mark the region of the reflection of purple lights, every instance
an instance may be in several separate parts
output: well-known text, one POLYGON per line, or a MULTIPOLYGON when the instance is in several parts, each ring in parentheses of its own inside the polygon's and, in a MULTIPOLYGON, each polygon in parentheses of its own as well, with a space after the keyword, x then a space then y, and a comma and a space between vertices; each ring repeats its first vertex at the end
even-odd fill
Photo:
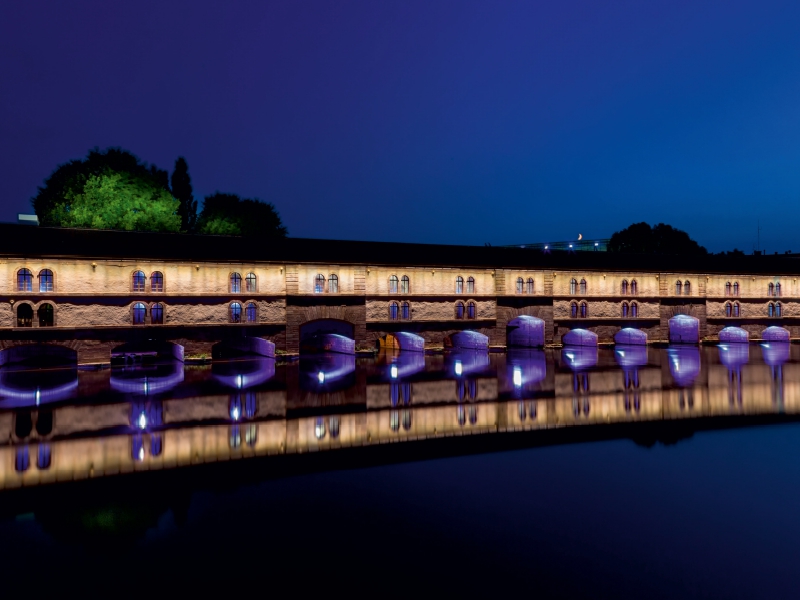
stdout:
POLYGON ((256 358, 243 361, 224 362, 212 364, 212 374, 215 379, 228 387, 236 389, 244 389, 262 384, 274 376, 275 372, 275 360, 271 358, 256 358))
POLYGON ((544 346, 545 339, 544 334, 545 324, 543 320, 532 316, 525 315, 521 315, 509 321, 508 326, 507 340, 508 346, 525 347, 537 347, 544 346))
POLYGON ((480 373, 488 368, 490 363, 487 351, 478 350, 456 349, 446 353, 445 358, 445 370, 448 375, 458 377, 480 373))
POLYGON ((761 344, 762 353, 765 364, 772 366, 780 366, 785 363, 790 359, 790 344, 786 342, 770 342, 761 344))
POLYGON ((741 343, 745 344, 749 342, 749 332, 739 327, 729 326, 722 329, 719 334, 719 341, 725 343, 741 343))
POLYGON ((410 352, 406 353, 401 353, 393 358, 393 362, 388 366, 388 378, 394 380, 406 378, 424 370, 425 366, 425 354, 418 352, 410 352))
POLYGON ((184 381, 184 364, 173 360, 172 362, 149 366, 140 366, 116 368, 112 368, 110 383, 112 388, 123 393, 143 395, 150 395, 165 392, 184 381))
POLYGON ((306 388, 317 390, 324 386, 341 382, 355 372, 355 356, 346 354, 330 353, 301 357, 299 368, 301 376, 301 384, 306 388))
POLYGON ((627 369, 641 367, 646 365, 648 360, 648 352, 646 346, 633 346, 617 345, 615 348, 615 358, 620 367, 627 369))
POLYGON ((701 365, 701 361, 699 348, 688 346, 678 346, 676 347, 670 347, 667 351, 671 375, 676 384, 681 387, 689 387, 693 385, 700 372, 701 365))
POLYGON ((78 386, 77 370, 73 368, 48 370, 5 367, 0 370, 0 396, 3 400, 2 405, 10 407, 39 405, 67 399, 73 396, 78 386))
POLYGON ((591 368, 597 365, 598 357, 598 352, 596 347, 588 346, 567 346, 562 349, 562 358, 573 371, 579 371, 591 368))
POLYGON ((545 379, 547 370, 546 365, 546 360, 544 352, 540 350, 509 349, 506 356, 507 364, 507 376, 510 380, 515 388, 519 388, 536 384, 545 379))
POLYGON ((749 361, 749 344, 731 343, 733 344, 720 344, 718 348, 721 363, 730 369, 736 370, 749 361))

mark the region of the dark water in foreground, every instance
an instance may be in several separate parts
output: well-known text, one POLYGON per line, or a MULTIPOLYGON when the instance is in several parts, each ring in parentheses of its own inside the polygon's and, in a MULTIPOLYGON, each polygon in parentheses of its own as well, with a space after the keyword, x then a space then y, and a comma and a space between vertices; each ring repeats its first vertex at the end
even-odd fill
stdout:
POLYGON ((99 371, 0 371, 0 479, 0 559, 9 581, 59 585, 68 580, 119 595, 166 595, 165 585, 179 585, 181 592, 207 592, 220 583, 226 596, 282 595, 321 596, 497 595, 513 591, 534 597, 781 598, 797 596, 800 535, 800 427, 800 346, 599 350, 362 359, 323 357, 286 364, 247 360, 202 367, 175 365, 99 371))

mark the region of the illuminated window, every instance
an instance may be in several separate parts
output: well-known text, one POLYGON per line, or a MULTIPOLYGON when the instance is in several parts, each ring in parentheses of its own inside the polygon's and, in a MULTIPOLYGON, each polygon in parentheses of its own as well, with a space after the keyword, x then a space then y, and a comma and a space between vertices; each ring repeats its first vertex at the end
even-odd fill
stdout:
POLYGON ((410 306, 408 302, 402 302, 401 307, 401 318, 404 320, 410 320, 410 306))
POLYGON ((781 295, 781 285, 782 284, 778 283, 775 286, 775 295, 776 297, 780 297, 781 295))
POLYGON ((621 284, 621 295, 628 295, 629 291, 629 285, 627 280, 623 280, 621 284))
POLYGON ((408 276, 405 275, 401 277, 400 293, 404 294, 408 294, 410 290, 410 281, 408 276))
POLYGON ((32 306, 26 303, 18 304, 17 311, 17 327, 32 327, 33 321, 33 311, 32 306))
POLYGON ((458 295, 463 293, 464 283, 463 277, 459 276, 457 276, 455 282, 455 291, 458 295))
POLYGON ((37 315, 40 327, 52 327, 54 324, 54 310, 52 305, 48 303, 43 303, 37 310, 37 315))
POLYGON ((725 285, 725 295, 727 296, 731 296, 732 294, 732 287, 731 282, 726 282, 725 285))
POLYGON ((389 306, 389 316, 390 320, 398 320, 399 307, 397 302, 391 302, 389 306))
POLYGON ((393 409, 390 413, 390 418, 389 425, 391 431, 395 432, 399 431, 400 425, 400 420, 399 411, 393 409))
POLYGON ((467 293, 474 293, 475 291, 475 281, 474 277, 470 276, 467 280, 467 293))
POLYGON ((328 285, 328 293, 338 293, 338 284, 339 282, 338 275, 332 273, 329 278, 328 285))
MULTIPOLYGON (((769 303, 768 306, 768 317, 772 317, 775 316, 775 306, 773 303, 769 303)), ((771 283, 770 286, 772 285, 771 283)))
POLYGON ((770 296, 771 297, 775 295, 775 288, 774 283, 771 283, 771 281, 768 285, 768 296, 770 296))
POLYGON ((138 302, 133 305, 132 312, 132 321, 134 325, 142 325, 145 323, 146 311, 146 305, 140 302, 138 302))
POLYGON ((162 272, 156 271, 151 274, 150 278, 150 282, 151 292, 164 292, 164 278, 162 272))
POLYGON ((725 316, 727 317, 731 317, 732 315, 732 307, 731 303, 727 302, 726 301, 725 308, 725 316))
POLYGON ((257 291, 257 279, 255 273, 249 272, 245 277, 245 286, 247 292, 256 293, 257 291))
POLYGON ((247 323, 253 323, 257 322, 257 308, 255 302, 249 302, 246 306, 245 312, 246 318, 247 323))
POLYGON ((242 308, 241 304, 237 302, 233 302, 230 306, 230 323, 241 323, 241 318, 242 308))
POLYGON ((570 314, 571 318, 577 318, 578 314, 578 306, 576 302, 572 302, 570 305, 570 314))
POLYGON ((24 292, 32 292, 32 274, 30 270, 23 268, 18 271, 17 276, 17 291, 24 292))
POLYGON ((570 295, 575 295, 577 292, 577 280, 573 278, 573 279, 570 280, 570 295))
POLYGON ((631 291, 631 295, 637 295, 638 291, 638 287, 637 282, 635 279, 631 281, 630 287, 631 291))
POLYGON ((528 278, 527 281, 527 290, 526 290, 528 294, 533 294, 534 292, 534 282, 533 278, 528 278))
POLYGON ((164 308, 163 304, 159 303, 154 303, 151 308, 151 324, 163 324, 164 320, 164 308))
POLYGON ((738 281, 733 283, 733 295, 735 296, 739 296, 739 283, 738 281))
POLYGON ((740 315, 740 306, 738 302, 733 303, 733 316, 735 317, 739 317, 740 315))
POLYGON ((691 291, 690 280, 689 282, 688 280, 684 282, 684 295, 691 295, 691 291))
POLYGON ((230 293, 241 293, 242 276, 238 273, 232 273, 230 276, 230 293))
POLYGON ((463 319, 464 317, 464 303, 459 301, 458 303, 457 301, 455 308, 456 308, 455 313, 456 319, 463 319))
POLYGON ((471 301, 467 303, 467 318, 470 319, 475 319, 476 317, 476 303, 471 301))
POLYGON ((580 305, 580 314, 581 318, 586 318, 588 315, 588 307, 586 302, 581 302, 580 305))
POLYGON ((397 275, 391 275, 389 279, 389 294, 398 294, 398 285, 399 281, 397 275))
POLYGON ((145 292, 146 281, 146 277, 143 271, 138 270, 134 272, 132 276, 132 292, 145 292))
POLYGON ((524 280, 522 277, 518 277, 516 281, 516 294, 520 294, 524 293, 524 280))
POLYGON ((324 293, 325 289, 325 276, 321 274, 318 274, 315 279, 314 293, 324 293))
POLYGON ((777 317, 781 317, 782 315, 782 307, 780 302, 777 302, 775 306, 775 316, 777 317))
POLYGON ((580 294, 584 296, 587 292, 587 283, 585 279, 581 279, 580 284, 580 294))
POLYGON ((637 318, 638 316, 638 305, 636 302, 632 302, 631 305, 631 317, 633 318, 637 318))
POLYGON ((52 292, 54 288, 53 283, 53 272, 49 269, 44 269, 40 271, 38 276, 39 280, 39 292, 52 292))
POLYGON ((682 293, 682 283, 681 281, 677 281, 675 285, 675 295, 681 295, 682 293))
POLYGON ((623 301, 622 306, 622 317, 624 318, 628 317, 629 307, 628 303, 623 301))

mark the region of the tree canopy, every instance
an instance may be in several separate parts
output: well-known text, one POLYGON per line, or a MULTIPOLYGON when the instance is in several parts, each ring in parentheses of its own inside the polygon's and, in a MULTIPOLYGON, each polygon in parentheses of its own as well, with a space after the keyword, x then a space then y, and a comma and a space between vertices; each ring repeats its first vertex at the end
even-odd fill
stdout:
POLYGON ((58 167, 46 180, 32 200, 32 205, 42 225, 60 227, 81 227, 149 231, 178 232, 181 228, 181 216, 177 213, 180 203, 171 195, 167 172, 142 162, 130 152, 117 148, 110 148, 104 151, 92 149, 84 160, 73 160, 58 167))
POLYGON ((653 226, 641 221, 614 233, 609 240, 608 247, 608 252, 647 254, 676 255, 705 255, 709 252, 695 241, 685 232, 662 223, 653 226))
POLYGON ((286 237, 287 231, 273 205, 256 199, 241 198, 237 195, 217 192, 205 198, 203 208, 198 218, 197 225, 197 233, 220 235, 230 235, 259 236, 265 238, 281 238, 286 237))
POLYGON ((181 216, 181 230, 189 232, 194 230, 197 222, 197 201, 194 199, 192 186, 188 171, 188 165, 184 157, 180 157, 176 160, 174 170, 171 179, 172 193, 179 202, 178 214, 181 216))

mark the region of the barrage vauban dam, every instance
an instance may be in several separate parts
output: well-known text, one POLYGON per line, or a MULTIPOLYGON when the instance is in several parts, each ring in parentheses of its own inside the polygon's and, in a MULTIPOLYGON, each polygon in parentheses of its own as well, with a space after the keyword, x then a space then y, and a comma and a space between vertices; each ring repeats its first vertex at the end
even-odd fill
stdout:
POLYGON ((800 336, 800 260, 785 256, 699 257, 626 255, 603 252, 546 252, 525 248, 429 245, 295 239, 263 240, 248 238, 63 229, 0 224, 0 365, 55 354, 84 364, 136 359, 143 356, 198 357, 328 351, 347 353, 382 346, 414 351, 447 347, 473 348, 620 343, 786 340, 800 336))

